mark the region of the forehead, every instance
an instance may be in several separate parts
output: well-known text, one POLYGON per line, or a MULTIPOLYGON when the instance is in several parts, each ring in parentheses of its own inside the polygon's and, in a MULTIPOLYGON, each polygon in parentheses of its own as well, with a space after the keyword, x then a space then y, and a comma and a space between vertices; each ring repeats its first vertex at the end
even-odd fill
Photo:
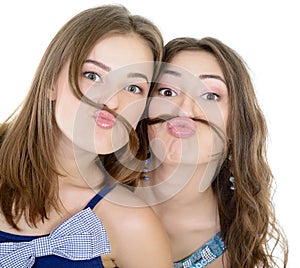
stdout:
POLYGON ((144 39, 136 34, 131 33, 129 34, 112 34, 98 40, 95 44, 88 57, 96 60, 100 60, 114 69, 122 67, 131 64, 153 61, 153 54, 151 49, 144 39))
POLYGON ((218 75, 224 78, 221 68, 216 58, 212 54, 205 51, 181 51, 175 57, 174 56, 170 62, 170 63, 182 68, 196 76, 198 76, 201 74, 211 74, 218 75))

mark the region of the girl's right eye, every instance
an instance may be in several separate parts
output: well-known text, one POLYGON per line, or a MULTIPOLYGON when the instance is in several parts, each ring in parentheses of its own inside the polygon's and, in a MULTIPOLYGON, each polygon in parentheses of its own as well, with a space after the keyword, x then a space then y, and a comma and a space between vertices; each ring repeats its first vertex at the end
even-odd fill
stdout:
POLYGON ((101 75, 100 77, 97 73, 93 72, 84 72, 83 75, 88 79, 95 82, 102 82, 102 80, 101 75))
POLYGON ((165 97, 173 97, 177 96, 177 93, 173 90, 169 88, 161 88, 158 90, 158 94, 165 97))

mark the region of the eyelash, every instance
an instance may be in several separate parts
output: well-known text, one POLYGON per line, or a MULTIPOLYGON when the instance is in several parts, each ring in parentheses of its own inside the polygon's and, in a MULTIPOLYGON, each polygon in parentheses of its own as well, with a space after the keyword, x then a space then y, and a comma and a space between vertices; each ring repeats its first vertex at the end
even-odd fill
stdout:
POLYGON ((133 84, 134 85, 129 85, 124 87, 124 90, 128 91, 129 93, 138 94, 139 94, 143 93, 143 89, 142 88, 138 86, 133 84), (130 87, 131 89, 132 87, 136 87, 134 88, 136 89, 140 92, 134 92, 130 91, 130 87))
MULTIPOLYGON (((83 76, 88 79, 95 82, 103 82, 101 75, 100 75, 95 72, 89 71, 85 71, 87 72, 83 72, 83 76), (89 76, 91 75, 96 76, 96 79, 98 80, 93 79, 90 77, 89 76)), ((140 87, 136 85, 127 85, 129 86, 125 86, 124 89, 125 90, 131 93, 135 94, 139 94, 143 93, 143 89, 140 87), (134 87, 136 88, 138 92, 135 91, 135 92, 130 91, 130 87, 131 88, 134 87)))
POLYGON ((208 93, 203 93, 205 94, 201 95, 201 98, 205 98, 203 99, 210 101, 215 101, 219 100, 220 97, 221 96, 213 92, 206 92, 208 93), (215 99, 209 99, 204 97, 204 96, 208 97, 208 96, 212 97, 211 96, 214 98, 217 98, 215 99))
POLYGON ((88 72, 83 72, 83 76, 92 81, 97 82, 102 82, 102 78, 101 75, 100 75, 95 72, 87 71, 88 72), (90 75, 92 75, 96 76, 96 79, 98 80, 90 79, 92 78, 88 76, 90 75))
POLYGON ((159 89, 158 90, 158 94, 162 96, 169 97, 174 97, 178 95, 175 91, 169 88, 161 88, 159 89), (168 92, 167 91, 172 92, 170 93, 173 95, 169 96, 164 95, 164 92, 168 92))
MULTIPOLYGON (((165 97, 174 97, 178 95, 175 91, 169 88, 162 88, 158 89, 158 94, 165 97), (168 92, 168 91, 172 94, 170 95, 164 95, 164 93, 168 92)), ((208 92, 203 94, 202 93, 201 98, 202 98, 208 101, 215 101, 219 100, 220 97, 221 96, 213 92, 208 92), (213 98, 213 99, 211 98, 212 96, 213 98)))

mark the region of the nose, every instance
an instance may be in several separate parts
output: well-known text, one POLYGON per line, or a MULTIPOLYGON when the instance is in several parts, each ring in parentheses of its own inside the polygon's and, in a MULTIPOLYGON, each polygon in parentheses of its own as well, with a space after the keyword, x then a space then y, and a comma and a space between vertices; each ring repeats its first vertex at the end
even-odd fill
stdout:
POLYGON ((182 94, 182 98, 179 104, 179 110, 178 114, 179 116, 196 117, 200 115, 200 108, 199 108, 197 103, 192 97, 185 94, 182 94))
POLYGON ((107 97, 105 102, 104 103, 108 108, 112 110, 116 110, 119 106, 119 93, 115 92, 117 93, 115 93, 111 96, 107 97))

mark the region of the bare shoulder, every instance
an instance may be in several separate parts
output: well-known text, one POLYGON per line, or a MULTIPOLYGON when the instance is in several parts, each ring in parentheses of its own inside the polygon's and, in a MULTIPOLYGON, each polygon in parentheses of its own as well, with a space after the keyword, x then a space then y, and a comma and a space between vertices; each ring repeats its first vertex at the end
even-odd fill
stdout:
POLYGON ((112 251, 112 256, 118 267, 128 267, 132 268, 139 267, 161 267, 165 268, 172 267, 171 254, 169 242, 167 235, 160 222, 153 210, 137 197, 129 190, 121 186, 116 186, 95 208, 95 212, 102 222, 106 230, 110 243, 112 251))
POLYGON ((146 207, 148 206, 143 200, 138 197, 135 193, 125 186, 121 185, 117 185, 117 186, 113 188, 113 190, 108 193, 104 198, 106 200, 110 202, 121 206, 128 207, 146 207))
POLYGON ((100 203, 96 206, 94 210, 98 217, 105 223, 105 222, 109 223, 109 226, 115 228, 117 232, 121 232, 126 231, 126 232, 135 231, 133 232, 143 231, 147 228, 161 228, 162 225, 154 212, 150 206, 149 206, 132 192, 128 189, 122 186, 116 186, 113 190, 106 195, 100 203))

